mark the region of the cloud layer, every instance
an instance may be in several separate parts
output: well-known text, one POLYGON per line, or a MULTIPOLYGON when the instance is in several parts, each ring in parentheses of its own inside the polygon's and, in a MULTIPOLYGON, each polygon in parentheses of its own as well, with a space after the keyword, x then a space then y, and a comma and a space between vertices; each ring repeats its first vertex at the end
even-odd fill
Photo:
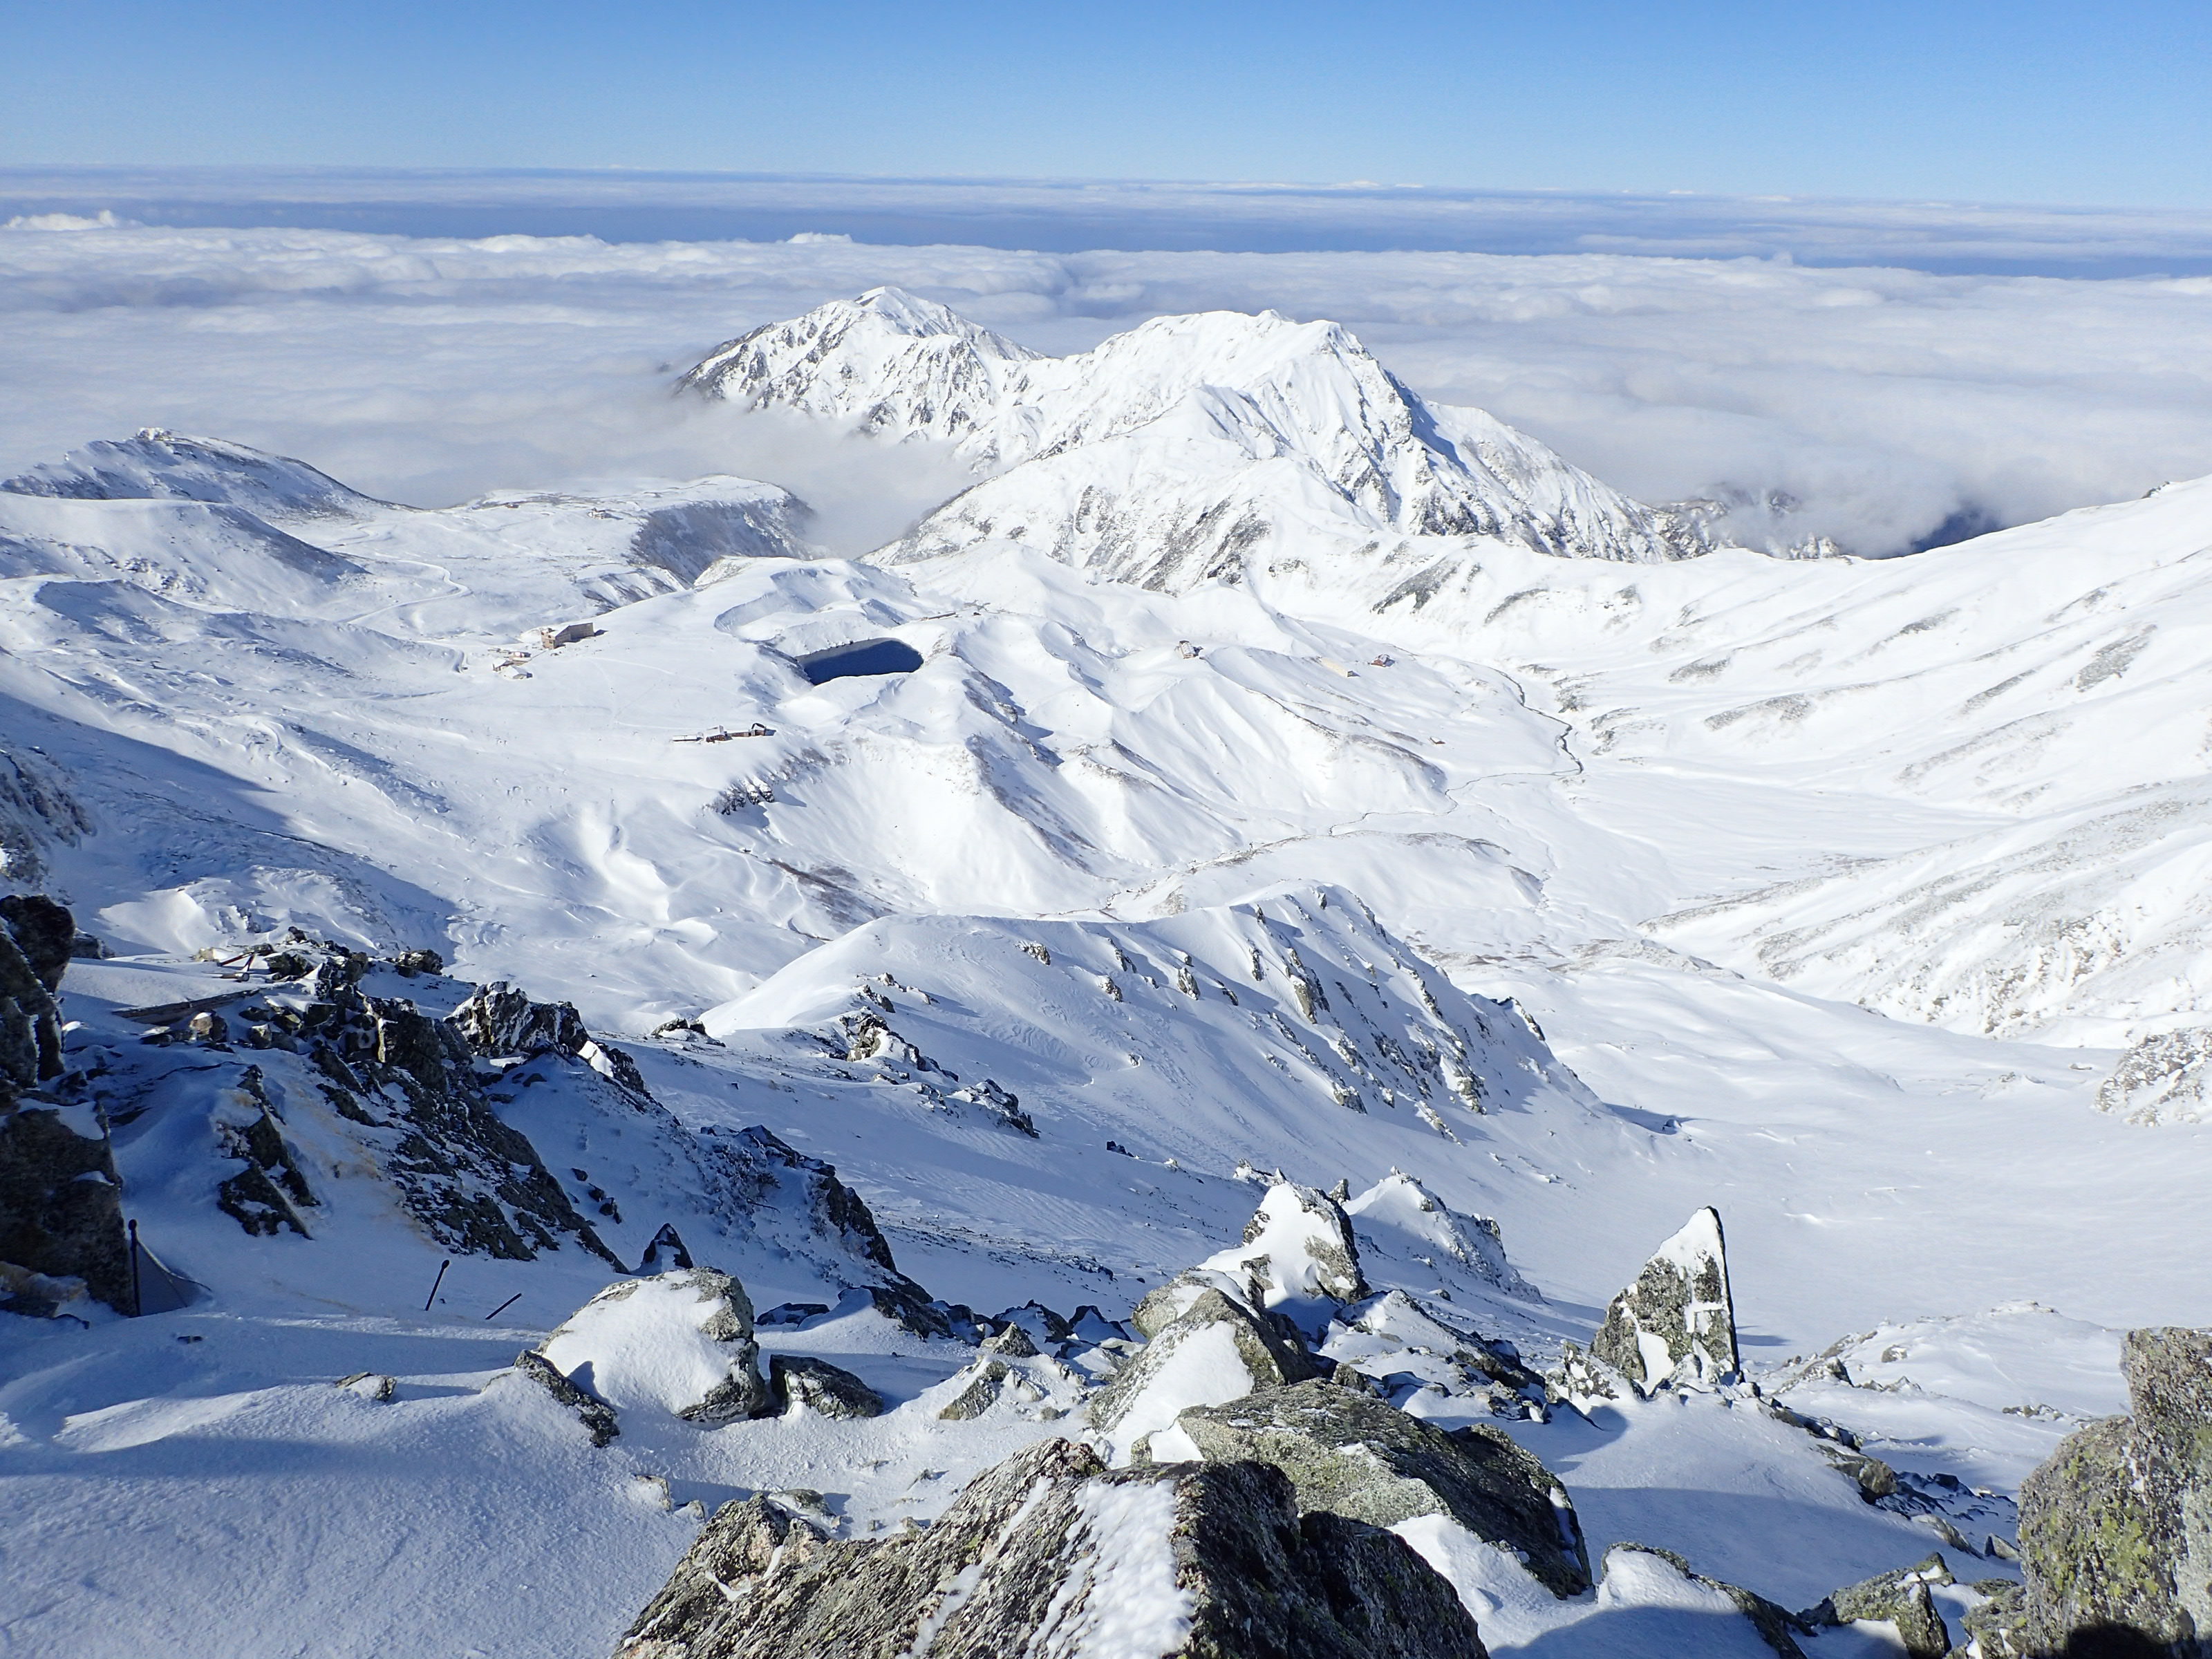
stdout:
POLYGON ((161 225, 326 228, 418 236, 594 235, 606 240, 781 240, 802 233, 842 234, 872 244, 978 246, 1067 253, 1106 248, 1269 252, 1416 251, 1530 254, 1612 252, 1693 258, 1787 257, 1807 264, 1883 264, 1943 273, 2086 276, 2212 274, 2212 211, 2099 207, 1461 189, 1407 185, 744 175, 641 171, 21 167, 0 168, 0 216, 110 212, 161 225))
POLYGON ((113 228, 0 229, 1 467, 12 471, 82 441, 157 423, 295 453, 370 491, 430 505, 495 489, 731 471, 784 482, 825 508, 824 538, 854 550, 888 537, 952 483, 936 458, 867 445, 824 446, 787 427, 671 398, 672 376, 720 338, 881 282, 916 289, 1043 350, 1075 350, 1155 313, 1223 307, 1340 319, 1419 392, 1489 409, 1632 493, 1658 501, 1729 489, 1797 497, 1794 528, 1833 534, 1862 551, 1893 551, 1967 521, 2014 523, 2212 471, 2212 278, 2055 279, 1605 254, 1529 256, 1406 252, 1021 252, 969 246, 883 246, 818 237, 783 243, 628 243, 516 235, 471 241, 303 230, 113 228))

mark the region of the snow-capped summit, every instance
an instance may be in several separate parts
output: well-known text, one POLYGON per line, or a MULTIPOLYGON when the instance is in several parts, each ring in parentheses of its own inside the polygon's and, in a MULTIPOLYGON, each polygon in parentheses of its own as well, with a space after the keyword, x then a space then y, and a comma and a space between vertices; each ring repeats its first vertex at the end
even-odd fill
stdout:
MULTIPOLYGON (((785 406, 828 419, 857 422, 861 429, 896 438, 922 436, 971 445, 1000 405, 1008 371, 1038 355, 962 318, 946 307, 893 287, 878 287, 849 301, 832 301, 793 319, 764 325, 719 346, 681 379, 680 387, 752 408, 785 406)), ((996 454, 978 452, 978 464, 988 465, 996 454)))
POLYGON ((878 289, 731 342, 690 372, 682 384, 751 407, 779 405, 848 421, 883 437, 947 439, 986 480, 940 508, 881 557, 895 564, 937 556, 988 540, 1014 540, 1114 579, 1171 589, 1316 563, 1363 579, 1374 605, 1403 587, 1406 559, 1460 551, 1430 538, 1480 538, 1559 556, 1654 563, 1707 552, 1711 544, 1686 519, 1632 501, 1481 410, 1430 404, 1403 386, 1349 332, 1335 323, 1227 312, 1158 318, 1071 357, 1041 357, 925 300, 878 289))
POLYGON ((350 518, 387 508, 392 505, 354 490, 306 463, 227 441, 148 428, 127 441, 98 441, 0 483, 0 492, 74 500, 173 500, 238 507, 271 522, 301 518, 350 518))

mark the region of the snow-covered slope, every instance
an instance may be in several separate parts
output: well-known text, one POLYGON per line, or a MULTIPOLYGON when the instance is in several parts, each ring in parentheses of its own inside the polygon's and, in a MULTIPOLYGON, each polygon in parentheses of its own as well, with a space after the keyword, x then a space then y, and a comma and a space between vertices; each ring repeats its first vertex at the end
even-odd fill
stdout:
MULTIPOLYGON (((1784 563, 1737 550, 1651 566, 1555 556, 1539 538, 1405 532, 1376 555, 1237 582, 1115 582, 1022 537, 895 565, 815 557, 788 495, 738 479, 490 498, 435 513, 368 501, 304 467, 213 442, 142 435, 0 490, 0 873, 58 895, 115 953, 64 976, 79 1103, 106 1112, 125 1203, 166 1264, 209 1292, 187 1308, 78 1330, 0 1314, 0 1462, 26 1496, 3 1534, 31 1643, 59 1651, 212 1654, 328 1647, 332 1626, 388 1653, 604 1653, 697 1530, 684 1505, 774 1492, 856 1537, 939 1513, 971 1474, 1073 1417, 1134 1344, 1112 1323, 1179 1273, 1252 1255, 1243 1233, 1276 1176, 1341 1203, 1371 1297, 1322 1334, 1413 1415, 1504 1426, 1568 1484, 1594 1551, 1640 1539, 1794 1606, 1926 1553, 1933 1523, 1866 1503, 1814 1435, 1727 1393, 1532 1417, 1471 1355, 1550 1364, 1688 1213, 1722 1210, 1746 1369, 1878 1445, 1947 1526, 2009 1534, 2011 1488, 2068 1423, 2109 1406, 2112 1326, 2212 1319, 2193 1282, 2142 1266, 2201 1256, 2212 1143, 2190 1121, 2139 1127, 2094 1108, 2116 1044, 2141 1022, 2202 1016, 2191 878, 2205 717, 2191 677, 2212 483, 1892 563, 1784 563), (850 1369, 889 1410, 848 1422, 801 1413, 712 1427, 632 1408, 608 1448, 511 1362, 616 1275, 559 1208, 635 1268, 665 1224, 762 1304, 763 1348, 850 1369), (592 1051, 475 1055, 433 1140, 452 1172, 396 1151, 406 1037, 490 979, 577 1004, 592 1051), (401 1176, 466 1203, 500 1125, 528 1142, 549 1247, 526 1261, 458 1244, 401 1176), (386 958, 357 988, 349 1115, 311 1037, 336 996, 238 963, 300 931, 386 958), (894 1274, 984 1316, 1041 1303, 1020 1323, 1045 1353, 979 1356, 949 1309, 917 1315, 894 1274), (252 1165, 287 1192, 276 1146, 317 1200, 255 1232, 217 1200, 252 1165), (834 1168, 882 1228, 878 1261, 851 1209, 755 1136, 834 1168), (1449 570, 1376 611, 1401 542, 1449 570), (222 1038, 174 1011, 218 997, 222 1038), (428 946, 459 980, 390 960, 428 946), (1846 1376, 1799 1361, 1841 1340, 1846 1376)), ((1231 453, 1253 501, 1340 551, 1345 515, 1462 500, 1467 443, 1440 448, 1372 362, 1324 325, 1175 319, 1088 355, 1116 366, 1048 404, 1009 392, 1068 371, 883 298, 746 349, 817 414, 978 445, 988 489, 1119 454, 1166 500, 1231 453)), ((1561 1603, 1490 1546, 1433 1534, 1495 1652, 1758 1651, 1726 1597, 1656 1567, 1561 1603)))
POLYGON ((1339 325, 1225 312, 1158 319, 1069 358, 1040 358, 932 303, 896 289, 876 289, 721 346, 684 377, 684 386, 750 407, 790 406, 890 438, 948 439, 987 479, 946 504, 879 557, 909 563, 992 540, 1012 540, 1105 577, 1176 592, 1208 580, 1239 581, 1310 558, 1348 565, 1388 589, 1404 574, 1407 545, 1462 556, 1470 543, 1500 543, 1565 556, 1644 562, 1692 556, 1708 545, 1688 522, 1632 501, 1480 410, 1430 405, 1406 389, 1339 325))

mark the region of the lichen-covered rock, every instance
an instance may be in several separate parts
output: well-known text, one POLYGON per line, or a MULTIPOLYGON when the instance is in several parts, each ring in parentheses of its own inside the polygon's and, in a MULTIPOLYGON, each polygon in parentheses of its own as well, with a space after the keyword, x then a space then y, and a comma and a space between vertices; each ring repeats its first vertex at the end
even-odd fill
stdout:
POLYGON ((750 1303, 738 1281, 715 1270, 698 1268, 617 1282, 601 1291, 542 1343, 537 1352, 576 1388, 619 1410, 656 1408, 687 1420, 713 1425, 757 1415, 769 1404, 769 1386, 759 1374, 750 1303))
POLYGON ((1832 1626, 1863 1621, 1893 1623, 1911 1659, 1942 1659, 1951 1650, 1951 1635, 1931 1596, 1930 1587, 1952 1585, 1955 1581, 1941 1553, 1933 1553, 1920 1563, 1869 1578, 1836 1591, 1802 1617, 1808 1623, 1832 1626))
POLYGON ((1517 1553, 1533 1576, 1562 1598, 1579 1594, 1590 1585, 1589 1564, 1578 1522, 1564 1486, 1537 1460, 1498 1431, 1485 1425, 1446 1432, 1369 1395, 1321 1381, 1309 1382, 1180 1413, 1173 1430, 1152 1437, 1154 1456, 1185 1455, 1183 1443, 1207 1462, 1250 1460, 1272 1463, 1291 1479, 1301 1505, 1388 1528, 1420 1515, 1446 1515, 1478 1537, 1517 1553))
POLYGON ((885 1541, 832 1540, 807 1522, 759 1498, 723 1507, 622 1641, 619 1659, 769 1659, 769 1656, 885 1659, 926 1651, 934 1659, 1109 1654, 1129 1659, 1480 1659, 1485 1651, 1473 1621, 1448 1583, 1394 1534, 1327 1513, 1298 1514, 1289 1480, 1265 1464, 1236 1463, 1108 1471, 1087 1448, 1057 1439, 1030 1447, 979 1477, 942 1517, 922 1531, 885 1541))
POLYGON ((1735 1379, 1741 1372, 1721 1218, 1714 1209, 1699 1212, 1646 1262, 1634 1284, 1614 1297, 1591 1345, 1590 1354, 1616 1370, 1647 1396, 1664 1386, 1706 1387, 1735 1379))
POLYGON ((2094 1638, 2090 1633, 2131 1632, 2141 1650, 2195 1657, 2212 1637, 2212 1332, 2170 1328, 2130 1331, 2121 1353, 2133 1414, 2091 1425, 2068 1437, 2023 1486, 2021 1498, 2021 1550, 2025 1576, 2024 1642, 2031 1651, 2057 1650, 2094 1638))
POLYGON ((982 1415, 1009 1395, 1028 1404, 1042 1398, 1042 1393, 1027 1377, 1000 1358, 982 1358, 954 1378, 963 1384, 938 1413, 940 1420, 967 1422, 982 1415))
POLYGON ((1089 1421, 1108 1437, 1117 1462, 1127 1456, 1143 1437, 1169 1427, 1187 1407, 1236 1401, 1258 1389, 1279 1388, 1315 1376, 1324 1368, 1296 1340, 1296 1334, 1217 1289, 1202 1289, 1180 1313, 1157 1329, 1151 1340, 1090 1403, 1089 1421))
POLYGON ((771 1404, 778 1413, 800 1407, 824 1417, 842 1419, 872 1418, 883 1414, 884 1399, 854 1374, 817 1358, 777 1354, 770 1357, 768 1383, 771 1404))
POLYGON ((2028 1654, 2024 1586, 2007 1581, 1987 1581, 1974 1587, 1988 1598, 1964 1613, 1960 1620, 1966 1639, 1964 1650, 1968 1659, 2026 1659, 2028 1654))

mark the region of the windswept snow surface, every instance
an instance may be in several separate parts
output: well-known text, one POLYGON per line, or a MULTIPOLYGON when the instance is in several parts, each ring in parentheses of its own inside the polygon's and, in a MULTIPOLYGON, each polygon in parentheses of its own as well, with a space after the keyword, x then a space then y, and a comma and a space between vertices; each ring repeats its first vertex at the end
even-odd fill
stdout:
MULTIPOLYGON (((853 1286, 881 1281, 729 1212, 684 1152, 757 1125, 839 1170, 928 1291, 988 1313, 1030 1300, 1121 1320, 1151 1288, 1237 1243, 1273 1177, 1347 1191, 1376 1314, 1346 1352, 1439 1421, 1486 1409, 1392 1352, 1474 1329, 1546 1364, 1691 1212, 1721 1210, 1746 1367, 1802 1412, 1854 1430, 1972 1542, 2011 1534, 2010 1494, 2069 1425, 2118 1405, 2117 1330, 2212 1320, 2201 1279, 2212 1130, 2098 1112, 2095 1085, 2144 1030, 2202 1022, 2212 968, 2197 921, 2207 711, 2196 684, 2212 480, 1892 562, 1784 562, 1741 550, 1635 566, 1508 536, 1310 537, 1298 555, 1143 587, 1000 533, 856 562, 819 557, 799 502, 771 484, 726 478, 489 498, 436 513, 376 503, 296 463, 155 432, 37 468, 0 494, 0 873, 64 898, 117 955, 70 969, 72 1057, 143 1106, 115 1135, 127 1200, 165 1263, 206 1289, 182 1311, 78 1326, 0 1316, 4 1644, 30 1653, 605 1654, 719 1501, 767 1491, 858 1537, 938 1513, 971 1474, 1042 1434, 1079 1432, 1085 1382, 1114 1364, 1103 1322, 967 1419, 939 1416, 979 1380, 971 1347, 897 1328, 853 1286), (456 1254, 419 1230, 348 1127, 270 1055, 289 1141, 319 1195, 308 1236, 250 1237, 212 1204, 227 1057, 139 1043, 143 1008, 249 988, 192 953, 277 939, 289 927, 369 951, 434 946, 459 975, 565 1000, 635 1057, 663 1115, 571 1061, 532 1060, 496 1103, 627 1264, 664 1219, 753 1297, 826 1308, 761 1326, 762 1346, 853 1370, 890 1408, 855 1422, 799 1413, 713 1429, 635 1409, 607 1449, 510 1364, 614 1276, 574 1243, 527 1262, 456 1254), (921 665, 811 684, 810 657, 887 639, 921 665)), ((1736 1395, 1659 1395, 1506 1425, 1571 1487, 1593 1553, 1637 1539, 1792 1606, 1927 1553, 1935 1523, 1866 1503, 1814 1439, 1736 1395)), ((1045 465, 1102 477, 1210 408, 1219 455, 1292 407, 1350 457, 1370 430, 1302 389, 1365 386, 1385 424, 1419 408, 1322 325, 1199 319, 1224 362, 1262 366, 1229 395, 1123 374, 1112 342, 1080 373, 916 312, 868 349, 996 423, 983 490, 1045 465), (1070 377, 1033 427, 1004 391, 1023 375, 1070 377)), ((1476 1610, 1492 1650, 1560 1656, 1754 1650, 1747 1624, 1657 1558, 1627 1555, 1591 1595, 1558 1604, 1491 1546, 1407 1523, 1476 1610)), ((1340 528, 1358 503, 1304 449, 1287 458, 1340 528)), ((860 381, 814 411, 826 435, 883 401, 860 381)), ((1098 1572, 1119 1583, 1115 1539, 1154 1518, 1100 1511, 1098 1572)), ((450 998, 452 984, 379 973, 375 994, 450 998)))

